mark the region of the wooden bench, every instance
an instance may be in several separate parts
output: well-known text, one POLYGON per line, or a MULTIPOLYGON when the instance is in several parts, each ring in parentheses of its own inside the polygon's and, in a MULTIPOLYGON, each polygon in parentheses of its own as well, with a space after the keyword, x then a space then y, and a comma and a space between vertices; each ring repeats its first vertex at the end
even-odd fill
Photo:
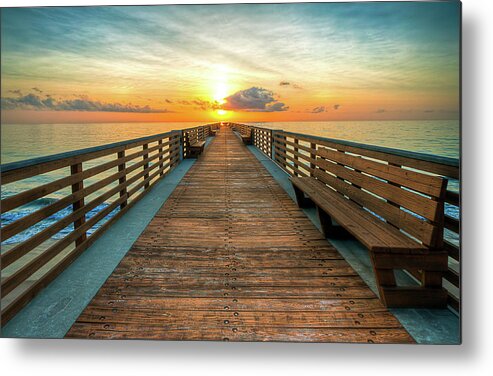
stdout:
POLYGON ((196 140, 196 141, 190 144, 190 154, 191 156, 196 158, 197 157, 203 152, 206 142, 205 140, 196 140))
POLYGON ((360 241, 369 251, 381 300, 387 307, 445 307, 447 303, 447 293, 442 287, 442 274, 448 270, 448 255, 443 249, 444 207, 444 199, 447 183, 446 179, 409 170, 326 148, 320 148, 316 151, 315 168, 311 177, 291 177, 299 207, 303 207, 311 203, 316 205, 322 231, 327 238, 335 232, 332 219, 360 241), (399 269, 408 271, 421 282, 419 286, 397 286, 394 271, 399 269))
POLYGON ((197 140, 192 143, 191 142, 189 147, 190 149, 190 155, 189 153, 190 158, 196 158, 203 152, 206 142, 205 140, 197 140))
POLYGON ((245 132, 246 131, 242 128, 236 126, 232 126, 232 129, 233 131, 238 133, 241 138, 243 143, 246 145, 250 145, 253 143, 252 138, 252 133, 250 129, 249 129, 245 132))
POLYGON ((252 132, 250 131, 247 133, 240 133, 242 140, 245 145, 251 145, 252 143, 252 132))

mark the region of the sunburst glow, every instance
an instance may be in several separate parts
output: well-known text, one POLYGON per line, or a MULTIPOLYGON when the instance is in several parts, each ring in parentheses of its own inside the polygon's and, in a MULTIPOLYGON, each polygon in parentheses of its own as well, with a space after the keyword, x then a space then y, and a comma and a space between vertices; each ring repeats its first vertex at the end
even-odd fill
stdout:
POLYGON ((214 67, 214 73, 212 76, 212 85, 213 89, 212 100, 220 104, 225 104, 225 99, 228 95, 229 86, 228 83, 228 69, 224 64, 219 64, 214 67))
POLYGON ((227 84, 223 82, 218 82, 215 87, 213 96, 213 100, 219 103, 219 104, 223 104, 225 103, 225 99, 227 95, 227 84))

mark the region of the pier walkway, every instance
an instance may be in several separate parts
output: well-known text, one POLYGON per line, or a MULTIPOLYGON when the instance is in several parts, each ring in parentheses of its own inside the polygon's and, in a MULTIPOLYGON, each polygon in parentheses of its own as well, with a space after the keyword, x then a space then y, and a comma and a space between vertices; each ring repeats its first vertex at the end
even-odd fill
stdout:
POLYGON ((358 275, 297 206, 229 127, 223 126, 211 144, 189 171, 157 214, 67 333, 68 338, 87 338, 183 340, 401 343, 412 343, 413 339, 358 275))

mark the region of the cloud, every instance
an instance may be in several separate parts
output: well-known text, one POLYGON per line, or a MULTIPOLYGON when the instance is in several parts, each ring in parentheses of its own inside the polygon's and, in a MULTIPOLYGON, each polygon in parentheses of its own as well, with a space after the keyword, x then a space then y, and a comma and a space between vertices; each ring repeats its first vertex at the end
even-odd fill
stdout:
MULTIPOLYGON (((223 107, 216 101, 210 101, 199 99, 196 99, 192 100, 181 100, 175 101, 175 102, 184 106, 194 106, 194 109, 199 110, 207 111, 208 110, 215 110, 220 109, 223 107)), ((167 103, 172 103, 174 102, 167 99, 166 100, 167 103)))
POLYGON ((296 89, 302 89, 302 87, 294 83, 287 81, 281 81, 279 84, 279 86, 290 86, 296 89))
POLYGON ((334 110, 338 110, 341 106, 340 104, 335 104, 333 107, 334 110))
POLYGON ((165 99, 165 102, 169 104, 173 103, 174 102, 168 99, 165 99))
POLYGON ((428 113, 434 113, 435 111, 436 110, 428 109, 430 110, 426 110, 423 112, 428 113))
POLYGON ((252 87, 248 89, 239 91, 225 98, 225 102, 221 107, 222 109, 227 110, 253 112, 274 112, 287 111, 289 108, 284 103, 280 102, 274 97, 274 93, 272 91, 258 87, 252 87))
POLYGON ((125 104, 115 103, 108 103, 92 100, 86 97, 82 97, 75 99, 56 100, 52 97, 47 95, 45 99, 39 96, 31 93, 17 98, 7 97, 1 99, 1 108, 5 110, 23 109, 28 110, 63 111, 77 111, 100 112, 119 112, 142 113, 161 113, 172 112, 165 109, 154 109, 148 106, 140 106, 129 103, 125 104))
POLYGON ((43 93, 43 91, 36 87, 33 87, 32 90, 38 93, 43 93))
POLYGON ((17 89, 18 90, 9 90, 8 92, 15 94, 19 96, 22 96, 22 94, 21 90, 17 89))
POLYGON ((281 102, 277 102, 266 106, 265 110, 257 111, 252 111, 255 112, 279 112, 286 111, 290 108, 286 106, 285 105, 285 104, 281 102))
POLYGON ((216 101, 211 102, 209 101, 198 99, 196 99, 192 101, 193 104, 197 106, 196 109, 200 109, 204 111, 209 110, 209 109, 216 110, 221 108, 221 105, 216 101))
POLYGON ((375 112, 378 113, 383 113, 387 111, 384 109, 379 109, 375 112))
POLYGON ((324 106, 319 106, 314 108, 310 111, 308 112, 312 113, 319 113, 326 112, 326 107, 324 106))

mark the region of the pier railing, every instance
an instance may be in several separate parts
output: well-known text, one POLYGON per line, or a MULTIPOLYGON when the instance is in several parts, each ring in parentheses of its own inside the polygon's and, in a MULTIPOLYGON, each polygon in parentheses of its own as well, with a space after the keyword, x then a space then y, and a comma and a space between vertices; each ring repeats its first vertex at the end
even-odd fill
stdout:
POLYGON ((1 274, 2 324, 8 321, 41 290, 64 270, 110 226, 146 193, 159 179, 167 174, 188 155, 187 147, 192 138, 204 140, 219 124, 210 124, 202 126, 169 132, 142 138, 39 158, 1 165, 1 184, 3 193, 9 190, 16 193, 2 197, 1 204, 2 221, 1 236, 2 245, 1 262, 1 274))
MULTIPOLYGON (((293 176, 313 176, 317 163, 316 153, 318 148, 322 147, 361 158, 401 167, 407 169, 445 177, 449 180, 448 189, 445 196, 444 221, 444 235, 443 246, 449 256, 449 269, 444 276, 444 286, 449 294, 448 304, 458 312, 460 305, 460 235, 460 193, 459 189, 460 169, 460 164, 458 159, 444 157, 346 141, 289 132, 277 129, 270 129, 244 124, 230 123, 231 127, 243 134, 252 134, 252 144, 273 160, 287 173, 293 176), (452 216, 449 212, 456 212, 457 216, 452 216)), ((409 273, 418 281, 421 275, 419 270, 410 270, 409 273)))
MULTIPOLYGON (((188 146, 198 140, 204 140, 220 126, 216 123, 107 145, 2 165, 1 170, 2 193, 10 191, 15 193, 2 195, 1 206, 2 220, 1 237, 2 245, 1 262, 2 278, 1 282, 2 326, 66 268, 127 210, 148 192, 153 185, 180 163, 181 159, 189 156, 188 146)), ((294 176, 312 176, 316 165, 316 151, 320 146, 368 159, 446 177, 458 182, 460 173, 458 160, 411 152, 319 137, 241 124, 229 123, 241 133, 251 135, 252 144, 273 160, 287 173, 294 176)), ((460 220, 445 211, 445 235, 444 246, 448 253, 450 267, 444 278, 444 286, 449 292, 449 305, 459 311, 460 220)), ((460 190, 451 188, 446 193, 447 209, 460 213, 460 190)), ((419 270, 409 271, 419 279, 419 270)))

